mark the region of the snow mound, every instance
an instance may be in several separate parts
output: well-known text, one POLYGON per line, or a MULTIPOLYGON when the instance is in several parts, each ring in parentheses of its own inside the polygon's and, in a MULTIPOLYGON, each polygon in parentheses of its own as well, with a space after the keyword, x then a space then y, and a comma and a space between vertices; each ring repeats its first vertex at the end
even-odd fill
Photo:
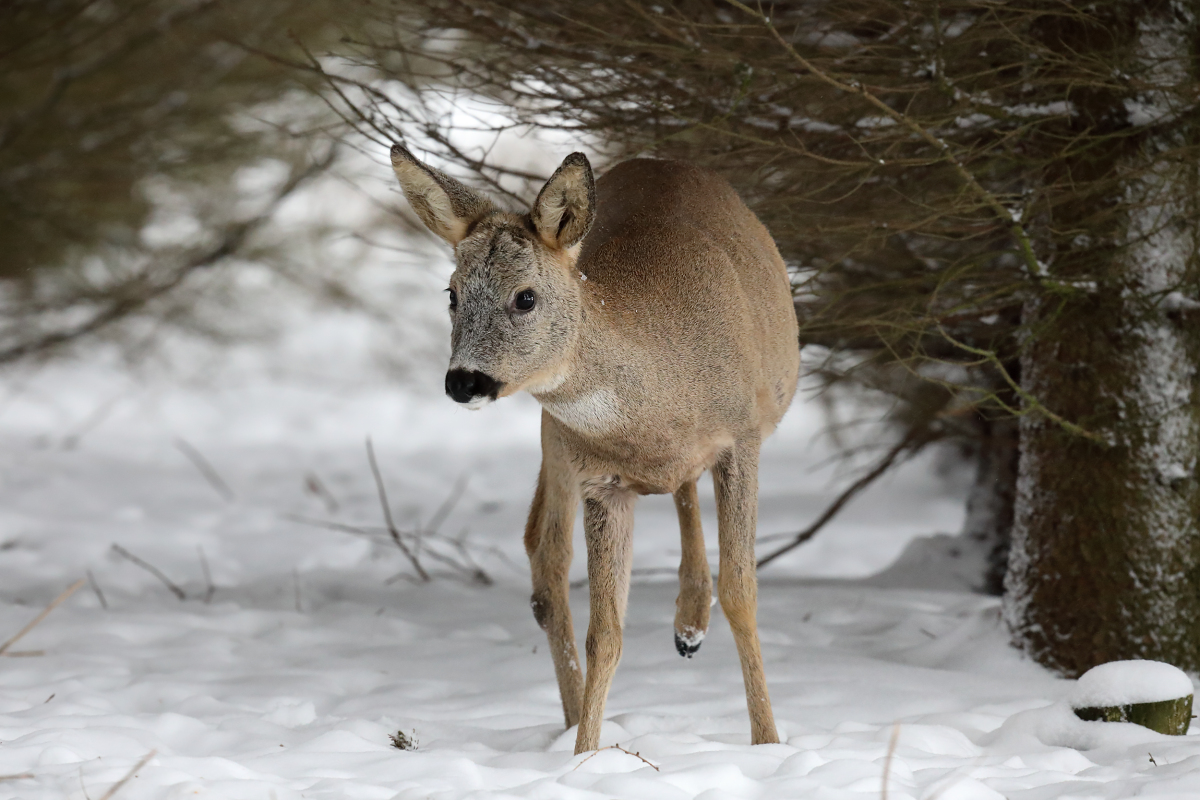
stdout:
POLYGON ((1148 660, 1128 660, 1110 662, 1093 668, 1080 677, 1069 701, 1072 708, 1106 707, 1174 700, 1194 693, 1192 683, 1186 673, 1167 663, 1148 660))

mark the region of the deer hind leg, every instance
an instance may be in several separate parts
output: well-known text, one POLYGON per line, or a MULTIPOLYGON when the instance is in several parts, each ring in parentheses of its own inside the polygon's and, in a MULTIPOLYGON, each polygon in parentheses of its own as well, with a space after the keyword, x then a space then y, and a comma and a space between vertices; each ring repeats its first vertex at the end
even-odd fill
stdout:
POLYGON ((590 616, 586 640, 587 668, 583 709, 576 740, 575 754, 597 749, 607 696, 622 650, 622 630, 629 588, 634 493, 620 485, 616 477, 586 483, 584 487, 584 520, 588 557, 590 616))
POLYGON ((718 462, 712 470, 718 510, 720 560, 719 564, 718 593, 723 611, 730 623, 741 663, 751 726, 752 744, 777 743, 778 739, 765 678, 756 622, 757 591, 756 566, 754 547, 757 510, 757 477, 759 445, 757 439, 738 441, 718 462))
POLYGON ((525 544, 531 567, 533 589, 531 605, 536 621, 546 632, 558 682, 566 726, 570 728, 579 721, 583 697, 583 680, 576 646, 568 597, 569 581, 568 573, 572 557, 572 533, 578 494, 574 478, 554 464, 550 456, 545 456, 543 462, 534 499, 526 527, 525 544))
POLYGON ((674 626, 675 646, 680 655, 689 658, 699 649, 709 626, 712 589, 712 579, 705 549, 696 485, 696 481, 690 481, 679 488, 673 495, 680 525, 682 555, 679 569, 680 589, 676 603, 677 607, 674 626))

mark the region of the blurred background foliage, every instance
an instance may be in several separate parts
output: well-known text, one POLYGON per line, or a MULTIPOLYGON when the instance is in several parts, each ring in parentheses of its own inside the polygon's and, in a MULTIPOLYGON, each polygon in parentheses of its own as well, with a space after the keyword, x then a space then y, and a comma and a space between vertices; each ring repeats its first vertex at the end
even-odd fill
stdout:
POLYGON ((118 322, 149 313, 185 326, 197 320, 174 296, 194 272, 253 250, 255 233, 284 198, 328 164, 329 141, 321 139, 322 122, 309 77, 252 54, 252 48, 287 49, 287 30, 321 42, 333 35, 327 6, 279 0, 240 4, 198 0, 18 0, 0 5, 0 271, 5 289, 0 314, 0 364, 43 355, 78 339, 112 332, 118 322))

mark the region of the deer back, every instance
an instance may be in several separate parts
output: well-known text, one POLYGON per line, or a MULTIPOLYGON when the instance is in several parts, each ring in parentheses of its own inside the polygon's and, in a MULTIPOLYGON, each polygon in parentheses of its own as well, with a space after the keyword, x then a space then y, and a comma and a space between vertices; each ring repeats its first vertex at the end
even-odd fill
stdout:
POLYGON ((636 159, 616 165, 596 182, 596 220, 583 242, 577 267, 586 284, 579 370, 616 381, 625 388, 626 414, 647 417, 651 427, 717 429, 735 436, 755 427, 764 436, 774 429, 792 399, 799 366, 797 327, 788 273, 768 232, 724 178, 694 165, 675 161, 636 159))

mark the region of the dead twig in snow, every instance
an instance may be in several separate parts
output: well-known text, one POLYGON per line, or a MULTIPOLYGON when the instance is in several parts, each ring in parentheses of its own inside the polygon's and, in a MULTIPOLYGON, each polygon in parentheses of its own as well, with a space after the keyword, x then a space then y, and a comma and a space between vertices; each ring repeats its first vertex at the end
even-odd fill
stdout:
POLYGON ((369 462, 379 496, 387 531, 397 546, 408 559, 422 581, 426 582, 430 581, 430 576, 411 549, 404 542, 400 532, 396 527, 393 520, 383 480, 376 459, 372 443, 369 437, 366 442, 369 462))
POLYGON ((119 403, 127 397, 128 393, 121 393, 100 404, 77 425, 74 430, 65 435, 61 441, 60 446, 63 450, 72 450, 76 448, 84 436, 104 422, 119 403))
MULTIPOLYGON (((23 637, 44 620, 51 612, 65 601, 87 581, 81 578, 66 589, 47 606, 39 615, 12 637, 0 645, 0 655, 17 655, 14 653, 8 653, 10 647, 23 637)), ((36 653, 41 654, 41 650, 36 653)))
POLYGON ((93 572, 89 569, 86 573, 89 584, 96 595, 102 607, 106 610, 108 609, 108 605, 105 596, 94 577, 93 572))
MULTIPOLYGON (((426 546, 421 553, 465 576, 468 582, 486 586, 494 585, 494 580, 474 558, 466 541, 468 532, 464 531, 458 538, 450 538, 437 533, 423 537, 426 546), (454 558, 428 546, 432 541, 449 547, 459 554, 459 558, 454 558)), ((389 533, 388 529, 371 528, 333 521, 317 519, 295 514, 283 514, 281 518, 307 526, 350 534, 377 541, 381 535, 389 533)), ((518 572, 524 571, 496 547, 483 547, 478 549, 496 556, 518 572)), ((391 584, 398 580, 415 579, 406 572, 402 572, 388 578, 384 583, 391 584)), ((400 536, 415 539, 417 535, 411 532, 397 531, 400 536)), ((414 549, 413 557, 419 561, 421 556, 414 549)))
POLYGON ((885 758, 882 778, 881 791, 881 800, 887 800, 888 794, 888 783, 890 772, 891 763, 898 744, 898 740, 900 732, 900 725, 897 721, 893 726, 885 758))
POLYGON ((320 479, 316 472, 310 471, 305 475, 305 488, 308 492, 321 499, 324 503, 329 514, 335 513, 339 510, 340 505, 336 498, 320 479))
POLYGON ((368 538, 375 538, 371 531, 362 527, 338 522, 318 519, 296 514, 285 513, 281 515, 283 519, 312 527, 320 528, 362 536, 368 538))
POLYGON ((110 800, 123 785, 128 781, 157 754, 157 750, 151 750, 122 778, 107 791, 99 800, 110 800))
POLYGON ((217 471, 198 449, 182 438, 178 436, 174 442, 175 446, 193 465, 216 492, 227 502, 234 502, 236 495, 217 471))
POLYGON ((205 582, 206 588, 203 600, 204 604, 209 604, 216 590, 215 584, 213 582, 208 562, 202 547, 197 546, 200 561, 205 582))
POLYGON ((468 480, 468 475, 463 475, 456 482, 451 492, 430 518, 430 522, 423 528, 423 534, 432 536, 437 534, 442 524, 452 511, 460 499, 466 487, 468 480))
POLYGON ((133 563, 149 572, 157 578, 181 601, 186 600, 186 593, 176 584, 157 568, 133 554, 118 544, 114 543, 111 548, 120 555, 133 563))
POLYGON ((31 779, 36 776, 32 773, 16 773, 18 774, 0 775, 0 782, 25 779, 31 779))
POLYGON ((466 542, 470 530, 464 529, 456 539, 448 540, 455 548, 460 555, 463 563, 463 568, 468 571, 473 581, 484 586, 490 586, 495 583, 488 573, 477 563, 467 547, 466 542))
POLYGON ((657 772, 661 771, 659 767, 640 755, 640 752, 632 752, 622 747, 618 744, 614 744, 599 749, 589 755, 573 768, 573 772, 589 760, 605 750, 615 749, 634 757, 638 758, 657 772))

